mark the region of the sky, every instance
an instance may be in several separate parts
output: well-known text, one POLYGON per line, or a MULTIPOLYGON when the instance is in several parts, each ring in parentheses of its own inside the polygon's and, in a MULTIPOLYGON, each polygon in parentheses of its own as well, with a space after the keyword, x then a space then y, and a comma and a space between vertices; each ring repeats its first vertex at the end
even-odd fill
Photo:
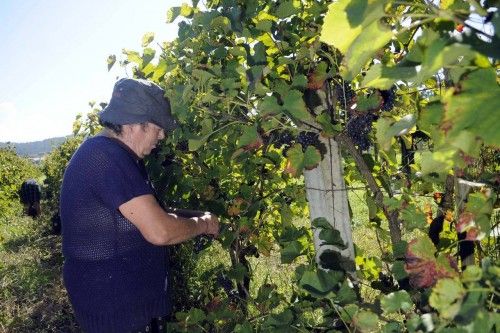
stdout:
POLYGON ((0 0, 0 65, 0 142, 28 142, 71 134, 73 121, 78 113, 84 114, 90 111, 89 101, 108 102, 116 78, 126 76, 126 71, 117 64, 108 72, 106 60, 110 54, 116 54, 118 59, 122 59, 122 48, 140 50, 142 36, 147 32, 155 32, 155 43, 174 39, 177 34, 177 23, 166 24, 166 13, 170 7, 182 5, 182 0, 24 0, 0 0))

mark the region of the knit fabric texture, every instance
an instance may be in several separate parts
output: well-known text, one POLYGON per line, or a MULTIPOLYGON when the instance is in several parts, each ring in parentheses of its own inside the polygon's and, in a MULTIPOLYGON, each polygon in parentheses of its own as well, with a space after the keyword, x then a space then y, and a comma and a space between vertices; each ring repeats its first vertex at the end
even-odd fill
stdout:
POLYGON ((142 160, 118 142, 108 137, 98 136, 86 139, 73 156, 65 172, 61 189, 60 210, 62 228, 64 264, 63 272, 64 282, 78 322, 86 333, 98 333, 129 332, 136 328, 145 326, 153 318, 168 315, 171 306, 168 294, 168 255, 166 247, 154 245, 146 241, 138 229, 119 212, 118 206, 138 196, 154 193, 147 176, 142 160))

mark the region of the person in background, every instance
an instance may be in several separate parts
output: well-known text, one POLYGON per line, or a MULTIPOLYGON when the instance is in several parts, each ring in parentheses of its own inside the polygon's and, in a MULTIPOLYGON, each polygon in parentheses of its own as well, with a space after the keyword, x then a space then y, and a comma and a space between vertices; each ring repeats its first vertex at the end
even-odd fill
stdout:
POLYGON ((33 179, 28 179, 22 183, 19 193, 21 203, 24 205, 24 210, 25 214, 34 218, 38 217, 41 212, 40 202, 41 198, 41 189, 39 184, 33 179))
POLYGON ((187 211, 163 208, 157 198, 142 161, 177 125, 171 114, 169 101, 164 96, 164 91, 156 84, 143 80, 125 78, 116 81, 110 102, 99 115, 99 119, 104 128, 100 134, 86 139, 71 158, 63 178, 60 199, 60 212, 62 228, 62 243, 64 259, 63 276, 65 285, 78 322, 85 332, 92 333, 154 332, 163 330, 164 319, 171 311, 167 245, 177 244, 203 234, 217 236, 219 232, 218 217, 208 212, 187 211))

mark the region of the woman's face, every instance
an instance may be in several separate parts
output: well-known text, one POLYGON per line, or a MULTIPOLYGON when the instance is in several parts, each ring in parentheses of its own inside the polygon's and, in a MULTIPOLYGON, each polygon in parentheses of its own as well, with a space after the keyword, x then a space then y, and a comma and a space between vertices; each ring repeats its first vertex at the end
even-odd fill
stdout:
POLYGON ((165 138, 164 130, 160 127, 155 124, 149 122, 145 124, 137 124, 131 125, 131 130, 132 148, 137 155, 142 158, 150 154, 151 152, 156 146, 159 140, 161 140, 165 138))

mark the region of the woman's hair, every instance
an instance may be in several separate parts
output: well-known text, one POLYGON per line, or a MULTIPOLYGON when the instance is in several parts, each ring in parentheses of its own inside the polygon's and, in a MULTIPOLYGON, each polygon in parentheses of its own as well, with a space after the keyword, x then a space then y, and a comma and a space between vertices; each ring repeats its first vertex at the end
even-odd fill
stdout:
POLYGON ((105 121, 103 121, 99 120, 99 124, 102 126, 111 130, 117 135, 121 135, 122 133, 122 125, 115 124, 105 121))

